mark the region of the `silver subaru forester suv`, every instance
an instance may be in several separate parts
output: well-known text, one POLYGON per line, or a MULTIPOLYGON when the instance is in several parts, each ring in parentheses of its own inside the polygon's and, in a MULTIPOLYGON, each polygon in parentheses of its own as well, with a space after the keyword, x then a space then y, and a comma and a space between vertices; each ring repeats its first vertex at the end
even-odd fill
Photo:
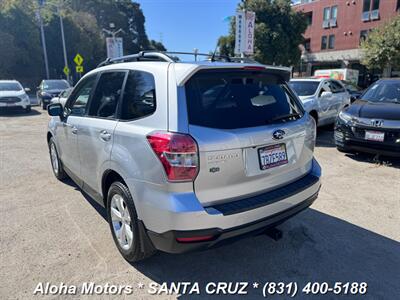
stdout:
POLYGON ((321 168, 313 156, 316 132, 315 122, 304 110, 299 100, 286 83, 290 76, 290 69, 263 65, 256 63, 233 62, 228 58, 219 61, 215 57, 201 62, 178 62, 175 56, 158 52, 142 52, 138 54, 107 61, 83 77, 76 86, 63 107, 59 104, 51 104, 47 110, 52 117, 49 123, 47 137, 54 175, 61 180, 69 176, 80 188, 105 207, 113 238, 123 257, 130 262, 141 260, 159 250, 171 253, 179 253, 216 246, 243 236, 259 234, 277 225, 311 205, 317 197, 320 187, 321 168))

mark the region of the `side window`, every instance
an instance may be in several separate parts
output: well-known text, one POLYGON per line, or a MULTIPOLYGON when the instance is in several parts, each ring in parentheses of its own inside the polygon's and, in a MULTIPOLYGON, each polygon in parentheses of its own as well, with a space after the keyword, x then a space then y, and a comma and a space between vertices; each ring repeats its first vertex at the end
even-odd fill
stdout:
POLYGON ((104 118, 113 118, 115 117, 117 105, 121 95, 123 83, 125 78, 126 72, 108 72, 102 74, 99 80, 91 102, 89 110, 89 116, 99 117, 104 118))
POLYGON ((330 85, 331 87, 332 93, 340 93, 344 92, 344 88, 343 87, 339 82, 335 81, 330 81, 330 85))
POLYGON ((331 89, 328 82, 326 81, 324 82, 323 83, 321 89, 319 93, 318 97, 321 97, 323 92, 327 92, 331 91, 331 89))
POLYGON ((83 80, 76 89, 73 93, 66 109, 69 110, 68 114, 78 116, 82 116, 86 114, 87 104, 96 80, 97 75, 93 75, 83 80))
POLYGON ((121 119, 126 120, 130 120, 139 118, 147 116, 152 114, 156 109, 156 98, 155 83, 153 75, 149 73, 140 71, 131 71, 128 76, 124 93, 123 98, 121 114, 121 119))

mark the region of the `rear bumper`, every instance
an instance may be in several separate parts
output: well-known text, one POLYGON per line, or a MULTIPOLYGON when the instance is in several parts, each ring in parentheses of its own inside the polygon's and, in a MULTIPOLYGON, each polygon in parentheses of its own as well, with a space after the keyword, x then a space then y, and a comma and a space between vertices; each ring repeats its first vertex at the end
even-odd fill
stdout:
POLYGON ((320 180, 321 169, 317 161, 313 159, 312 168, 305 177, 272 191, 257 196, 236 201, 234 208, 229 205, 217 205, 211 208, 201 206, 194 193, 178 194, 169 194, 169 198, 157 199, 157 194, 153 192, 153 201, 159 205, 151 206, 152 201, 145 201, 146 205, 139 206, 139 217, 143 222, 149 237, 156 249, 172 253, 179 253, 199 249, 204 249, 216 246, 247 235, 253 235, 263 231, 267 228, 277 225, 310 206, 317 197, 321 184, 320 180), (187 240, 193 237, 205 237, 210 237, 205 241, 187 242, 177 241, 182 239, 187 240), (304 182, 305 178, 312 178, 312 181, 304 182), (303 188, 299 185, 304 183, 303 188))
POLYGON ((173 230, 160 234, 151 231, 147 231, 149 237, 155 248, 162 251, 170 253, 183 253, 198 250, 204 250, 210 248, 221 246, 239 239, 260 234, 270 228, 277 226, 293 216, 309 207, 315 200, 318 196, 318 192, 309 198, 290 208, 257 221, 224 230, 217 228, 213 228, 200 230, 186 231, 179 231, 173 230), (192 237, 213 237, 206 241, 196 242, 179 242, 178 239, 192 237))

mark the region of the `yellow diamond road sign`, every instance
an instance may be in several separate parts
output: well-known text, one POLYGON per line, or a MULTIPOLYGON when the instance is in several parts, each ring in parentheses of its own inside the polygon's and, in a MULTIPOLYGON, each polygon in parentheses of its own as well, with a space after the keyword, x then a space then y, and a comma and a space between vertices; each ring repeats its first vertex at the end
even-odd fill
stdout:
POLYGON ((76 64, 76 65, 81 66, 83 62, 83 58, 79 53, 75 56, 74 61, 76 64))
POLYGON ((64 73, 67 77, 69 75, 70 71, 71 70, 67 67, 69 66, 65 66, 63 70, 64 73))
POLYGON ((76 66, 76 72, 79 73, 83 73, 83 66, 76 66))

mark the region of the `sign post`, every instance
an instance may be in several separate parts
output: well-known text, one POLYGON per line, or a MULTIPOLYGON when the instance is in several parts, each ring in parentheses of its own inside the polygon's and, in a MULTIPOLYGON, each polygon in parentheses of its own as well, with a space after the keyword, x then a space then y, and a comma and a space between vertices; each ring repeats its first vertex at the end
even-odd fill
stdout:
POLYGON ((237 11, 236 18, 235 44, 235 54, 240 54, 243 58, 244 54, 250 55, 254 54, 254 37, 255 17, 255 13, 248 11, 237 11))
POLYGON ((84 71, 82 64, 84 60, 82 56, 79 53, 75 56, 74 61, 76 65, 76 73, 80 74, 79 75, 79 78, 81 78, 82 74, 84 71))

